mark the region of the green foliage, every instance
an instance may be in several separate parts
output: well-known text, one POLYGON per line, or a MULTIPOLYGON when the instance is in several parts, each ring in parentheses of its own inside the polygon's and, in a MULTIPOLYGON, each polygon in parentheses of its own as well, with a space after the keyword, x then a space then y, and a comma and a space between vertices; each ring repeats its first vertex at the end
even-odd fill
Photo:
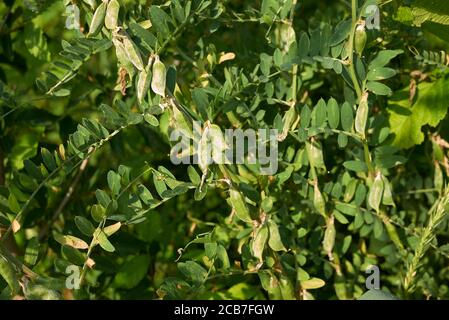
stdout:
POLYGON ((391 132, 395 134, 393 144, 404 148, 409 148, 415 145, 421 144, 424 140, 424 135, 422 131, 423 126, 428 125, 435 127, 445 118, 448 107, 447 103, 449 96, 447 89, 449 82, 446 78, 442 78, 432 83, 423 83, 417 86, 417 93, 415 97, 410 97, 410 92, 409 88, 399 91, 391 98, 389 107, 391 132))
POLYGON ((351 1, 351 11, 344 1, 263 0, 259 1, 174 0, 166 1, 77 1, 81 23, 74 29, 66 29, 64 12, 71 1, 26 1, 0 3, 0 298, 36 299, 383 299, 402 298, 449 298, 448 256, 447 181, 449 175, 448 78, 447 7, 444 1, 351 1), (243 163, 209 164, 196 146, 182 156, 197 156, 198 164, 174 164, 170 159, 175 143, 169 138, 176 128, 195 138, 194 120, 201 124, 199 146, 208 146, 207 132, 214 132, 214 142, 225 150, 221 129, 277 129, 279 169, 274 174, 264 176, 261 163, 250 163, 246 154, 243 163), (365 271, 371 265, 379 265, 382 289, 366 291, 365 271), (380 30, 368 28, 367 6, 380 5, 380 30), (79 271, 79 289, 69 288, 70 270, 79 271))

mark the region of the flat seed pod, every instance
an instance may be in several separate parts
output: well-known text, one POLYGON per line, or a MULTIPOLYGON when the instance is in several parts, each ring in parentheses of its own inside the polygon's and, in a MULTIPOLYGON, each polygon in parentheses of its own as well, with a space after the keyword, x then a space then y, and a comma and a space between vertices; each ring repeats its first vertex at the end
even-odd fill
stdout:
POLYGON ((317 168, 324 168, 325 166, 324 162, 323 155, 322 147, 320 142, 316 140, 313 140, 309 142, 306 142, 306 149, 310 164, 317 168))
POLYGON ((384 189, 384 183, 383 185, 382 174, 378 173, 371 187, 368 197, 368 202, 371 207, 377 212, 379 212, 379 208, 381 201, 384 189))
POLYGON ((155 56, 155 61, 153 65, 153 75, 151 85, 153 92, 161 96, 165 96, 166 82, 166 68, 164 64, 160 61, 159 56, 155 56))
POLYGON ((119 65, 125 69, 132 79, 135 73, 135 69, 133 65, 126 54, 125 49, 123 44, 118 38, 114 37, 113 38, 113 43, 116 50, 116 54, 119 65))
POLYGON ((275 251, 287 251, 287 250, 282 242, 278 227, 276 223, 275 223, 271 220, 268 221, 269 235, 269 239, 268 243, 271 249, 275 251))
POLYGON ((209 132, 209 127, 206 126, 200 139, 198 143, 198 164, 202 171, 205 172, 210 164, 212 163, 212 147, 210 142, 208 138, 209 132))
POLYGON ((151 74, 150 74, 145 70, 141 71, 140 72, 137 81, 137 96, 139 104, 141 104, 145 98, 146 95, 148 91, 150 84, 151 74))
POLYGON ((384 186, 384 189, 382 199, 382 203, 385 205, 391 206, 395 207, 395 203, 394 203, 392 191, 391 186, 387 178, 386 177, 382 177, 384 186))
POLYGON ((262 225, 257 231, 252 243, 251 247, 253 256, 257 258, 262 262, 263 260, 263 252, 265 248, 268 238, 268 229, 267 225, 262 225))
POLYGON ((100 32, 104 24, 106 14, 107 2, 108 1, 103 1, 96 9, 92 19, 88 35, 87 34, 88 37, 95 36, 100 32))
POLYGON ((130 63, 129 59, 127 57, 125 52, 123 43, 116 37, 118 36, 113 36, 112 41, 116 51, 116 55, 118 60, 120 64, 124 64, 124 63, 128 62, 130 63))
POLYGON ((143 62, 142 57, 139 52, 139 49, 126 32, 124 32, 119 26, 118 30, 113 32, 113 40, 115 37, 116 41, 118 41, 123 44, 123 49, 127 58, 139 71, 141 71, 145 68, 143 62))
POLYGON ((149 89, 151 81, 152 74, 151 73, 151 69, 154 59, 152 55, 149 59, 148 63, 144 70, 139 73, 139 76, 137 82, 137 96, 139 104, 141 104, 145 98, 149 89))
POLYGON ((355 126, 356 132, 365 137, 366 124, 367 124, 369 110, 368 103, 368 93, 365 93, 362 97, 357 110, 355 121, 355 126))
POLYGON ((333 260, 332 252, 335 244, 336 232, 334 221, 334 217, 332 215, 332 217, 328 219, 326 227, 326 229, 323 241, 323 248, 326 253, 331 261, 333 260))
POLYGON ((234 189, 230 189, 230 202, 235 211, 237 217, 241 220, 245 222, 252 223, 252 219, 251 218, 249 208, 248 208, 243 196, 239 191, 234 189))
POLYGON ((360 56, 362 56, 366 43, 367 39, 367 35, 365 29, 365 25, 363 24, 361 24, 357 26, 355 34, 354 44, 356 53, 360 56))
POLYGON ((123 43, 126 54, 128 58, 135 67, 140 71, 144 70, 144 66, 143 61, 138 48, 128 35, 123 36, 123 43))
POLYGON ((214 124, 210 124, 209 134, 209 142, 212 146, 212 158, 215 163, 224 163, 224 153, 226 149, 226 142, 222 131, 220 127, 214 124))
POLYGON ((315 184, 314 189, 314 196, 313 203, 315 208, 321 215, 326 216, 326 204, 323 196, 320 190, 319 189, 317 184, 315 184))
POLYGON ((295 124, 295 123, 298 118, 298 114, 296 110, 295 106, 291 106, 289 110, 286 113, 283 119, 283 127, 282 132, 278 137, 278 141, 282 141, 285 140, 288 135, 289 131, 295 129, 291 127, 295 124))
POLYGON ((115 30, 118 25, 118 18, 120 6, 119 2, 116 0, 111 0, 108 4, 106 12, 105 23, 106 28, 110 30, 115 30))
MULTIPOLYGON (((189 138, 194 139, 198 139, 196 134, 193 133, 193 125, 191 120, 184 112, 180 110, 172 98, 171 100, 172 108, 170 108, 170 130, 181 130, 182 134, 189 138)), ((198 135, 201 137, 201 134, 198 135)), ((154 79, 154 73, 153 76, 154 79)))

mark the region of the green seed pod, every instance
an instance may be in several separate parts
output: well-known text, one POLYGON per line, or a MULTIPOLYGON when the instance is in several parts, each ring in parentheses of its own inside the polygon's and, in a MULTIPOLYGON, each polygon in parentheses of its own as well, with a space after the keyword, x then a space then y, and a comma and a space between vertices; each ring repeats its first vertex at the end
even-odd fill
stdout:
POLYGON ((170 119, 169 126, 170 130, 181 130, 184 136, 196 141, 197 141, 201 138, 201 134, 197 135, 196 132, 194 135, 194 130, 193 126, 192 121, 180 108, 173 99, 168 100, 171 102, 172 108, 170 108, 170 119))
POLYGON ((107 2, 108 1, 103 1, 96 9, 92 19, 88 35, 87 34, 88 37, 92 36, 96 36, 101 30, 104 24, 106 14, 107 2))
POLYGON ((252 223, 252 221, 249 210, 243 196, 242 195, 239 191, 234 189, 230 189, 229 192, 230 192, 230 196, 229 200, 232 206, 235 211, 236 216, 241 220, 245 222, 252 223))
POLYGON ((140 71, 144 70, 144 64, 138 48, 135 44, 127 34, 123 37, 123 43, 126 54, 128 58, 135 67, 140 71))
POLYGON ((368 204, 377 212, 379 212, 379 207, 381 202, 384 189, 384 186, 381 173, 378 173, 370 189, 370 191, 368 197, 368 204))
POLYGON ((209 166, 212 162, 212 146, 209 140, 209 132, 210 128, 206 125, 203 131, 203 133, 198 143, 198 164, 202 171, 206 172, 209 166))
POLYGON ((391 186, 387 178, 382 176, 384 185, 384 190, 382 199, 382 203, 385 205, 391 206, 395 207, 395 203, 394 203, 392 191, 391 186))
POLYGON ((402 243, 398 233, 395 226, 386 218, 384 218, 383 221, 385 226, 387 230, 387 232, 390 238, 397 247, 403 250, 404 250, 404 247, 402 243))
POLYGON ((107 29, 111 30, 115 30, 118 25, 118 18, 120 6, 119 2, 116 0, 111 0, 108 5, 107 7, 105 21, 105 25, 107 29))
POLYGON ((438 162, 435 162, 434 182, 434 185, 437 190, 442 191, 443 189, 444 184, 444 180, 443 173, 440 166, 438 162))
POLYGON ((357 26, 355 33, 354 44, 356 53, 360 56, 362 56, 366 43, 367 39, 367 35, 365 29, 365 24, 363 23, 357 26))
POLYGON ((153 65, 153 75, 151 85, 153 92, 159 95, 164 97, 165 95, 166 83, 166 68, 164 64, 160 61, 159 56, 155 56, 155 61, 153 65))
POLYGON ((321 143, 319 141, 313 140, 314 141, 306 142, 306 150, 310 165, 316 168, 325 168, 321 143))
POLYGON ((141 104, 145 98, 149 89, 151 81, 151 68, 153 61, 153 57, 150 57, 149 61, 145 69, 146 70, 141 71, 139 74, 137 81, 137 96, 139 104, 141 104))
POLYGON ((366 126, 368 118, 369 111, 368 102, 368 93, 364 93, 362 97, 359 104, 356 115, 355 122, 355 128, 356 132, 360 134, 364 138, 365 136, 366 126))
POLYGON ((145 98, 147 92, 149 88, 150 81, 151 75, 145 70, 141 71, 140 70, 138 77, 136 87, 138 103, 141 104, 145 98))
POLYGON ((256 232, 255 236, 252 242, 251 248, 253 256, 259 259, 260 262, 264 261, 263 260, 263 252, 268 239, 268 228, 266 225, 262 225, 256 232))
POLYGON ((314 190, 314 196, 313 203, 315 208, 321 215, 326 216, 326 207, 325 200, 319 188, 317 183, 315 183, 314 190))
POLYGON ((132 78, 135 72, 134 66, 133 65, 126 54, 126 52, 123 43, 116 37, 114 35, 112 40, 116 51, 116 53, 117 59, 119 63, 119 65, 126 69, 126 70, 130 76, 132 78))
POLYGON ((325 233, 323 241, 323 248, 326 253, 332 262, 333 258, 332 252, 335 244, 336 232, 334 221, 334 217, 333 216, 327 220, 325 233))
POLYGON ((215 163, 223 163, 225 159, 226 142, 221 129, 218 125, 212 124, 211 123, 208 134, 209 143, 211 144, 212 148, 212 158, 215 163))
POLYGON ((269 241, 268 243, 271 249, 275 251, 287 251, 287 250, 282 242, 281 236, 279 230, 278 225, 271 220, 268 221, 269 233, 269 241))
POLYGON ((294 129, 295 124, 297 125, 298 121, 297 121, 299 116, 295 106, 291 106, 284 116, 283 121, 283 127, 282 132, 278 137, 278 141, 284 141, 288 135, 289 131, 294 129))

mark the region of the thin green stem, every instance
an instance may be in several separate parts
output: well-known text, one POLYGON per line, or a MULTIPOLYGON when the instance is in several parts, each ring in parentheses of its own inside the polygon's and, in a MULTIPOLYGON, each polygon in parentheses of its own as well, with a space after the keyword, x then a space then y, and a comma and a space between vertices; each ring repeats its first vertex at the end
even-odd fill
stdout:
POLYGON ((356 0, 352 0, 352 26, 350 34, 349 45, 349 59, 348 63, 349 73, 355 89, 358 99, 359 101, 362 95, 362 91, 359 82, 357 78, 354 62, 354 41, 357 24, 358 19, 357 14, 358 1, 356 0))
POLYGON ((80 284, 83 284, 87 271, 88 263, 92 252, 94 247, 97 245, 97 241, 99 233, 104 231, 101 230, 105 227, 104 226, 107 218, 105 217, 99 224, 97 228, 89 245, 87 256, 82 268, 82 272, 80 278, 80 284))
MULTIPOLYGON (((43 187, 59 172, 63 169, 65 165, 69 163, 78 157, 79 157, 79 152, 65 161, 45 178, 37 187, 27 200, 15 217, 15 221, 16 221, 20 224, 22 216, 35 197, 42 187, 43 187)), ((123 126, 113 132, 107 137, 91 145, 80 152, 88 151, 87 157, 77 162, 73 167, 70 172, 82 164, 85 160, 90 158, 93 154, 122 130, 129 126, 128 124, 127 126, 123 126), (93 148, 90 152, 87 150, 93 148)), ((0 240, 0 243, 3 243, 12 231, 13 225, 12 223, 0 240)))
MULTIPOLYGON (((170 35, 156 51, 156 54, 160 54, 170 43, 178 38, 182 32, 189 22, 191 17, 196 14, 193 10, 193 13, 187 17, 185 19, 179 26, 177 26, 173 33, 170 35)), ((198 6, 199 8, 203 4, 204 0, 202 0, 198 6)))
POLYGON ((371 175, 374 175, 374 168, 371 157, 368 144, 366 140, 364 139, 361 141, 363 142, 364 152, 364 156, 368 171, 371 175))

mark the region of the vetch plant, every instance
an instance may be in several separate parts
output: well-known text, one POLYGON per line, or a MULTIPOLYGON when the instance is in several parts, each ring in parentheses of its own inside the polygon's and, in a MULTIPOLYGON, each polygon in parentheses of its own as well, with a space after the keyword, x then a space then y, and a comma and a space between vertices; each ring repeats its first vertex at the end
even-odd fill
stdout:
POLYGON ((425 1, 312 1, 280 0, 240 1, 194 0, 145 1, 103 0, 61 1, 22 1, 0 3, 0 222, 0 298, 5 299, 261 299, 448 299, 448 223, 449 129, 447 125, 448 94, 448 17, 445 0, 425 1), (368 289, 365 271, 371 266, 378 266, 374 285, 368 289))
POLYGON ((278 165, 278 130, 274 129, 258 129, 257 131, 250 129, 244 131, 241 129, 225 129, 223 133, 220 127, 206 122, 203 129, 200 122, 197 121, 193 123, 193 136, 181 129, 172 131, 170 135, 170 141, 175 143, 170 152, 170 157, 173 164, 198 164, 203 171, 211 164, 239 164, 260 165, 260 175, 272 175, 277 173, 278 165))

